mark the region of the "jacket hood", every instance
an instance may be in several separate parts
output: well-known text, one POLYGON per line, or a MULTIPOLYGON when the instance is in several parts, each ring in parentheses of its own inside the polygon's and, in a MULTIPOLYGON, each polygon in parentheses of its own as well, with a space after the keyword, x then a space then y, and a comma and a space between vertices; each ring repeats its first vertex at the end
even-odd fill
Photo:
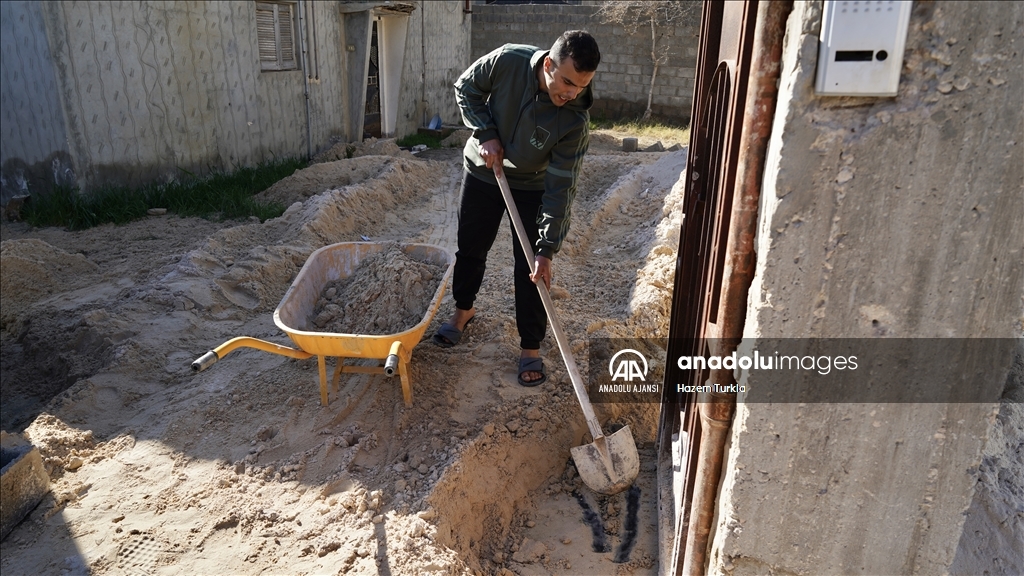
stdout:
MULTIPOLYGON (((592 81, 575 99, 565 104, 564 108, 577 112, 586 112, 593 106, 594 98, 592 87, 592 81)), ((550 50, 539 50, 535 52, 530 61, 531 65, 534 70, 539 70, 542 66, 544 57, 549 56, 550 50)), ((540 91, 539 81, 536 89, 540 91)))

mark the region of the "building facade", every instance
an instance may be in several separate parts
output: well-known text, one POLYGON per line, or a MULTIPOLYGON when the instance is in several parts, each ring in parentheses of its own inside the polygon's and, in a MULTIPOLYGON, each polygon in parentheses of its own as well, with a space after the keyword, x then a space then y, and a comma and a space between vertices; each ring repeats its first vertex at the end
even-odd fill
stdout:
POLYGON ((413 132, 435 113, 452 122, 459 117, 453 98, 420 87, 440 85, 468 64, 470 22, 457 2, 149 2, 47 2, 13 1, 0 5, 2 63, 0 96, 2 200, 46 189, 54 184, 76 185, 83 190, 106 184, 130 185, 257 164, 278 157, 308 156, 336 141, 357 141, 363 138, 368 105, 379 103, 387 117, 384 134, 399 136, 413 132), (427 29, 445 29, 445 34, 424 34, 427 29))

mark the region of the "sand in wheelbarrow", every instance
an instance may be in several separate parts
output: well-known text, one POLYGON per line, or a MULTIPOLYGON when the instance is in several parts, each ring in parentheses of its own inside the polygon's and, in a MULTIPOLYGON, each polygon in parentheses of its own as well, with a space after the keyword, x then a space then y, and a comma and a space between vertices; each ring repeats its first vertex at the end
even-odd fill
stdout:
POLYGON ((391 243, 385 249, 362 260, 350 276, 329 283, 324 287, 310 319, 310 324, 317 331, 331 333, 377 335, 397 334, 413 327, 422 320, 444 274, 444 267, 435 264, 419 261, 406 254, 398 243, 391 243))

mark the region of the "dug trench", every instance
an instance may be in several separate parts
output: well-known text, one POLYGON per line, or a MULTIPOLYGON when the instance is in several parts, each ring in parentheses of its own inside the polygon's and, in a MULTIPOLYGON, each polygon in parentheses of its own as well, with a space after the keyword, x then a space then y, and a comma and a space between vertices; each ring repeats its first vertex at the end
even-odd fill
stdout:
MULTIPOLYGON (((321 246, 344 241, 425 242, 454 249, 461 164, 457 149, 436 151, 427 159, 413 157, 382 140, 307 167, 262 194, 290 206, 282 217, 263 222, 221 223, 163 215, 120 227, 104 226, 80 232, 3 224, 3 426, 20 429, 40 450, 53 483, 50 496, 1 544, 3 573, 124 573, 318 573, 655 574, 657 565, 654 437, 658 404, 596 405, 603 426, 629 425, 641 451, 641 474, 631 490, 611 497, 591 493, 574 472, 568 448, 591 441, 557 348, 549 337, 541 351, 550 377, 542 386, 527 389, 516 384, 518 341, 513 314, 511 234, 504 223, 488 262, 488 274, 476 304, 479 315, 457 348, 439 349, 426 339, 412 351, 413 407, 405 408, 397 378, 345 373, 328 406, 319 405, 317 365, 243 348, 198 375, 188 369, 192 359, 233 336, 246 335, 288 344, 271 314, 308 255, 321 246)), ((588 338, 666 337, 685 153, 615 153, 614 143, 596 138, 581 174, 570 235, 556 261, 555 303, 584 375, 588 338)), ((453 311, 447 295, 426 334, 431 334, 453 311)))

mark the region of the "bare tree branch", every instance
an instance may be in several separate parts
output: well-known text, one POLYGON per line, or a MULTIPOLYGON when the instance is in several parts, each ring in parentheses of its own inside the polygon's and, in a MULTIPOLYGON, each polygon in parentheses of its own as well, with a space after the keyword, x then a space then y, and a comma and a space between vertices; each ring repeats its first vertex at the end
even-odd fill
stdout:
POLYGON ((622 26, 627 34, 634 35, 649 27, 651 35, 651 47, 650 56, 653 67, 649 89, 647 107, 643 115, 644 120, 650 119, 654 90, 659 67, 667 62, 672 48, 671 43, 664 41, 668 33, 667 27, 689 25, 699 22, 701 6, 701 0, 605 0, 595 14, 602 22, 622 26))

